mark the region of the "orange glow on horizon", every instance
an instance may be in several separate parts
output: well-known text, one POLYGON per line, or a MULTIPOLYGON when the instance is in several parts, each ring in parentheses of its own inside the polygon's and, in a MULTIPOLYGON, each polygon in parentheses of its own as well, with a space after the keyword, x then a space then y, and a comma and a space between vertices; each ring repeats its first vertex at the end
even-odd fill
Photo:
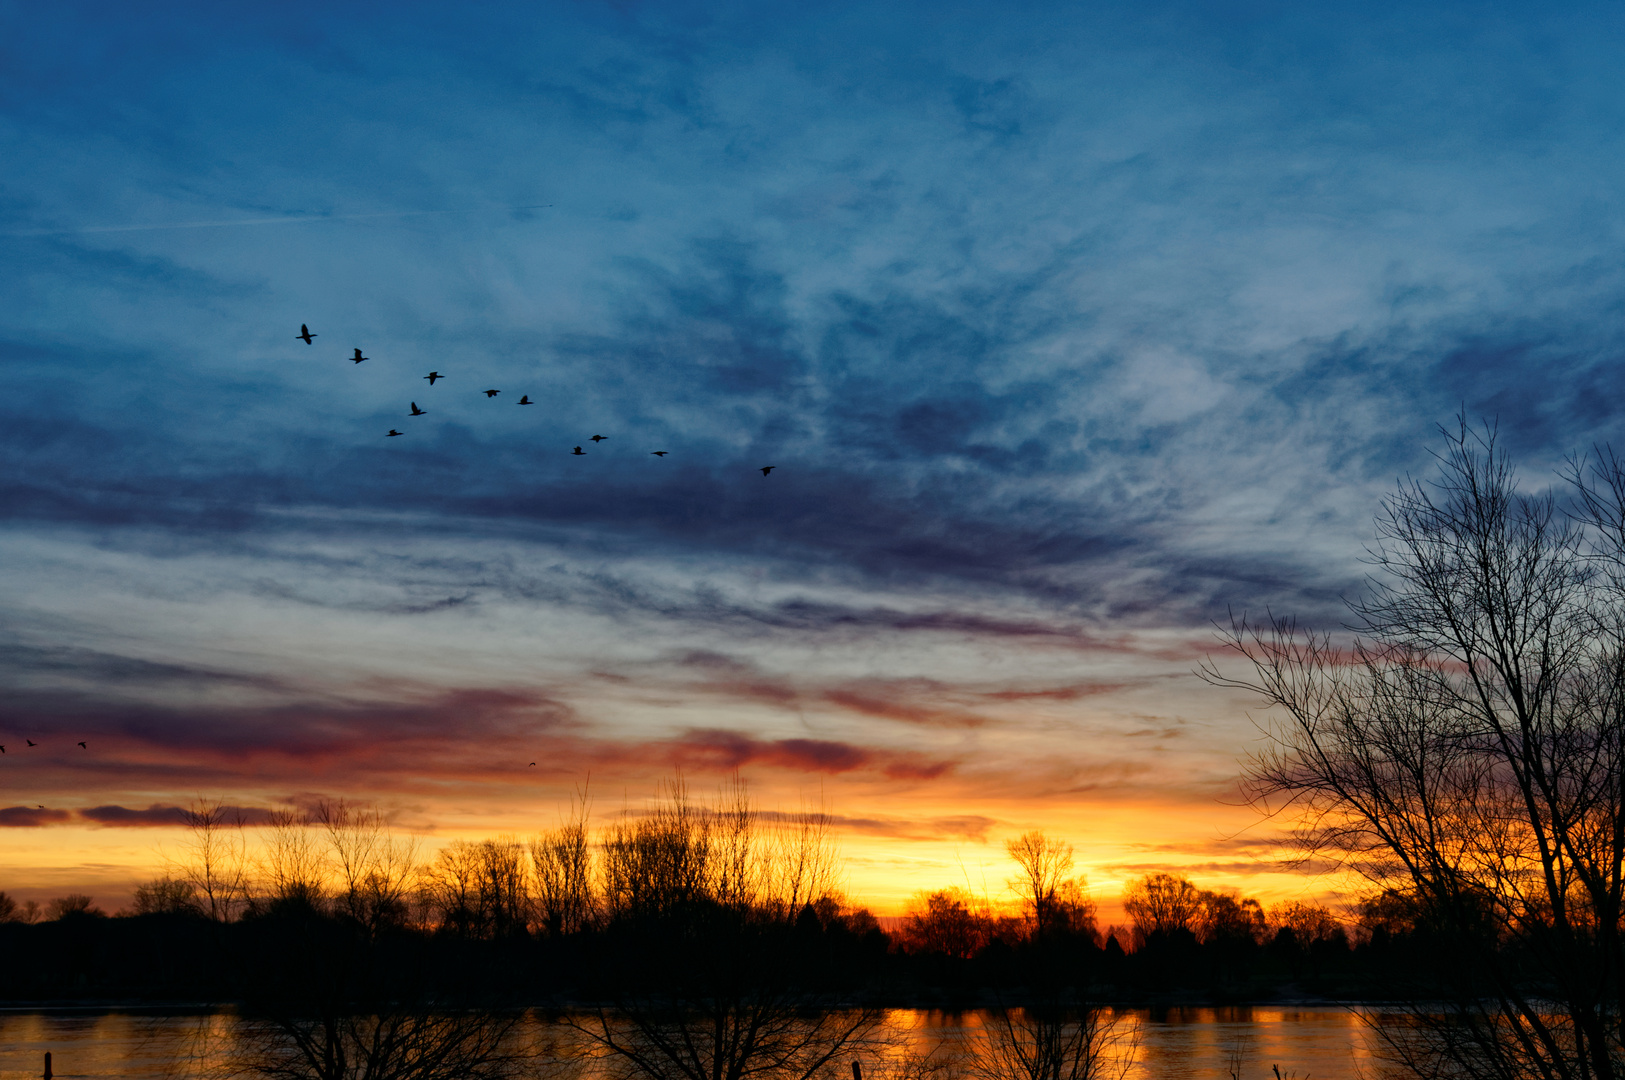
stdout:
MULTIPOLYGON (((1100 926, 1125 923, 1118 900, 1126 884, 1144 874, 1161 870, 1186 875, 1204 889, 1232 889, 1270 904, 1291 899, 1337 900, 1344 883, 1279 866, 1284 851, 1260 833, 1254 810, 1215 804, 1203 815, 1187 804, 1128 801, 1074 805, 1046 815, 1040 808, 990 803, 942 816, 919 813, 933 808, 914 803, 915 817, 851 814, 835 803, 824 808, 837 820, 834 831, 846 899, 881 916, 900 916, 916 893, 957 886, 998 906, 1014 901, 1005 884, 1014 872, 1003 842, 1035 827, 1074 845, 1076 874, 1084 875, 1098 908, 1100 926), (931 827, 949 831, 932 836, 931 827)), ((119 828, 78 824, 9 829, 0 835, 0 888, 20 899, 46 900, 69 892, 89 892, 110 913, 129 904, 136 883, 169 873, 183 858, 188 833, 183 828, 119 828)), ((425 860, 451 840, 510 835, 522 839, 556 823, 561 807, 551 806, 534 814, 482 816, 431 829, 420 825, 421 809, 398 809, 394 816, 402 833, 416 837, 425 860)), ((599 827, 621 809, 595 805, 594 824, 599 827)), ((257 842, 255 828, 245 828, 251 845, 257 842)))

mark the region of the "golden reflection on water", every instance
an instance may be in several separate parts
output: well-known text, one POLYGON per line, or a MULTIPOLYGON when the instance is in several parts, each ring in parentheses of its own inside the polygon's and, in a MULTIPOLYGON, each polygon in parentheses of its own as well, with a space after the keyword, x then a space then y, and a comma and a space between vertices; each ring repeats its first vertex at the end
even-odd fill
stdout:
MULTIPOLYGON (((1282 1075, 1317 1080, 1352 1080, 1377 1073, 1364 1021, 1351 1011, 1327 1008, 1236 1007, 1123 1010, 1120 1017, 1138 1036, 1137 1060, 1128 1080, 1228 1080, 1234 1067, 1243 1080, 1272 1080, 1271 1065, 1279 1065, 1282 1075)), ((232 1041, 241 1021, 229 1012, 174 1014, 78 1011, 0 1012, 0 1080, 41 1078, 44 1052, 52 1051, 54 1075, 62 1080, 220 1080, 228 1065, 232 1041)), ((988 1015, 977 1011, 955 1013, 899 1009, 885 1014, 886 1046, 864 1056, 866 1080, 920 1080, 919 1063, 973 1040, 988 1015)), ((553 1030, 545 1018, 531 1015, 519 1037, 539 1046, 553 1030)))

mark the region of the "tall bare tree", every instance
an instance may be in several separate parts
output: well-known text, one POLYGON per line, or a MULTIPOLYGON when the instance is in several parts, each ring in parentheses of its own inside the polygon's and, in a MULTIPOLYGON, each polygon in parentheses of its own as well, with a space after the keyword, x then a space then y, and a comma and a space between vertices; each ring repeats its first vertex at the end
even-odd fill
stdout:
POLYGON ((1395 1055, 1420 1076, 1611 1080, 1625 1073, 1621 924, 1625 871, 1625 469, 1610 453, 1569 463, 1566 507, 1553 491, 1524 495, 1492 427, 1476 431, 1463 422, 1447 433, 1436 479, 1404 483, 1381 509, 1369 591, 1353 604, 1352 641, 1303 631, 1288 619, 1234 623, 1227 643, 1251 664, 1251 675, 1237 679, 1210 665, 1206 673, 1214 683, 1251 689, 1277 710, 1248 775, 1253 795, 1268 812, 1290 814, 1304 856, 1330 856, 1407 903, 1441 956, 1423 993, 1455 992, 1381 1031, 1395 1055))
POLYGON ((297 810, 275 810, 262 828, 260 875, 266 898, 272 902, 298 903, 316 907, 324 900, 325 862, 321 844, 307 815, 297 810))
POLYGON ((1040 830, 1034 830, 1006 842, 1006 851, 1019 869, 1019 874, 1007 882, 1008 887, 1021 897, 1032 922, 1032 934, 1036 939, 1055 929, 1060 908, 1062 887, 1074 865, 1073 845, 1048 836, 1040 830))
POLYGON ((627 919, 655 918, 709 899, 711 880, 714 871, 712 813, 692 801, 681 776, 666 783, 663 796, 642 816, 624 815, 605 830, 601 864, 603 899, 609 917, 627 919))
POLYGON ((532 910, 531 880, 524 846, 510 836, 476 842, 457 840, 445 846, 424 873, 425 888, 440 917, 442 927, 463 936, 478 938, 506 938, 527 930, 532 910))
POLYGON ((583 789, 572 802, 571 815, 555 828, 536 837, 529 846, 538 913, 542 929, 552 936, 577 934, 597 924, 598 900, 594 882, 594 865, 590 832, 590 804, 583 789))
POLYGON ((769 869, 767 886, 774 901, 787 916, 794 917, 805 905, 842 892, 829 815, 822 810, 805 806, 797 812, 781 816, 770 849, 766 854, 769 869))
MULTIPOLYGON (((414 842, 397 836, 378 808, 339 801, 318 803, 308 816, 288 814, 272 818, 262 850, 270 898, 306 902, 274 904, 248 927, 254 946, 247 954, 245 1028, 235 1047, 238 1072, 280 1080, 496 1080, 517 1075, 522 1059, 509 1040, 520 1014, 493 1007, 484 988, 450 987, 393 933, 406 921, 411 886, 419 879, 414 842)), ((475 855, 472 890, 486 911, 511 912, 515 876, 523 877, 523 850, 512 840, 469 845, 475 855)))
POLYGON ((198 798, 186 813, 188 834, 175 875, 192 886, 201 912, 216 921, 229 921, 239 913, 251 898, 248 849, 240 816, 219 802, 198 798))
MULTIPOLYGON (((808 892, 820 877, 806 868, 834 864, 832 855, 774 842, 737 781, 712 808, 696 804, 678 779, 644 815, 624 817, 607 830, 603 857, 608 965, 604 1008, 567 1018, 595 1050, 607 1075, 644 1080, 806 1080, 825 1072, 843 1054, 868 1044, 878 1029, 881 1015, 876 1008, 838 1001, 817 989, 816 950, 807 949, 791 897, 820 900, 808 892), (781 864, 787 856, 801 861, 797 867, 781 864)), ((813 829, 797 836, 828 836, 813 829)))
POLYGON ((344 913, 371 931, 403 922, 408 913, 411 888, 417 873, 415 841, 395 835, 383 813, 374 806, 359 806, 340 800, 318 802, 311 817, 324 830, 336 875, 336 902, 344 913))

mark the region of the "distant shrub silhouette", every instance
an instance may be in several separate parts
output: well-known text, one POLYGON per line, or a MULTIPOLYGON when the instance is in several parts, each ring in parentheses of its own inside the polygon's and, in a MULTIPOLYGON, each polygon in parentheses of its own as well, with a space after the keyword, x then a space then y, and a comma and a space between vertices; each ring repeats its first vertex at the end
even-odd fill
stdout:
POLYGON ((977 955, 991 941, 994 930, 994 920, 984 904, 963 888, 950 888, 916 894, 910 901, 899 934, 899 943, 905 950, 915 953, 937 954, 967 960, 977 955))
POLYGON ((105 914, 102 910, 93 906, 93 897, 83 894, 70 894, 50 901, 47 907, 47 913, 50 920, 57 921, 77 916, 100 917, 105 914))
POLYGON ((196 898, 196 889, 190 882, 163 877, 136 886, 132 911, 138 915, 166 914, 171 915, 202 915, 202 909, 196 898))
POLYGON ((1168 936, 1183 932, 1194 934, 1202 908, 1201 892, 1186 878, 1165 873, 1152 873, 1131 884, 1124 894, 1123 907, 1133 921, 1137 937, 1142 943, 1154 935, 1168 936))
POLYGON ((1256 899, 1240 897, 1234 892, 1202 891, 1198 895, 1199 907, 1195 922, 1195 930, 1199 940, 1206 944, 1231 943, 1260 944, 1268 937, 1269 925, 1262 906, 1256 899))
POLYGON ((458 840, 446 846, 423 872, 424 890, 444 932, 475 939, 502 939, 525 933, 531 921, 533 910, 526 848, 513 838, 501 838, 476 842, 458 840))

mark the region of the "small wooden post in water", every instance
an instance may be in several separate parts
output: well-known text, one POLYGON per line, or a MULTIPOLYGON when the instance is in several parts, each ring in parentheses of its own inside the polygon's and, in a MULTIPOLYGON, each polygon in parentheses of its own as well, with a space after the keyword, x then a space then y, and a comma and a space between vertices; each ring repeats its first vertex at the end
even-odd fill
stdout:
POLYGON ((851 1062, 852 1066, 853 1080, 863 1080, 860 1062, 855 1059, 851 1062))
POLYGON ((53 1080, 52 1059, 52 1054, 48 1050, 44 1055, 44 1067, 43 1080, 53 1080))

